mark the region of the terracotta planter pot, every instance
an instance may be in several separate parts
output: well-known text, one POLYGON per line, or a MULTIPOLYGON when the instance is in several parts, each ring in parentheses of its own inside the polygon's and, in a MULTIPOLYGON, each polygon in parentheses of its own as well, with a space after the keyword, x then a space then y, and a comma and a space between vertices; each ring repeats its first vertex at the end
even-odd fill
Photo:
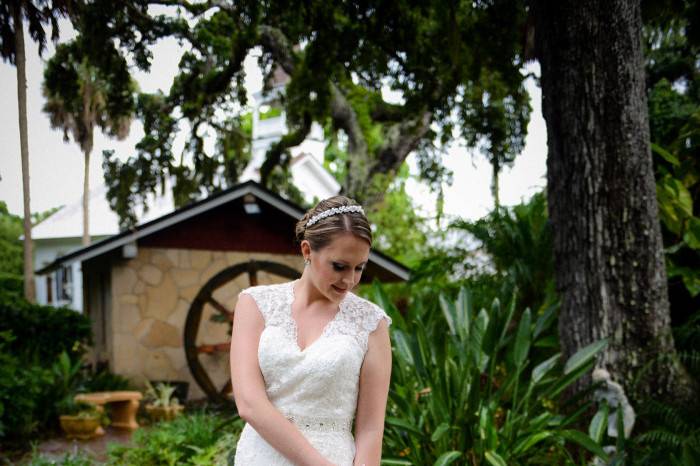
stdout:
POLYGON ((80 417, 76 415, 61 415, 59 419, 61 426, 68 439, 76 438, 82 440, 86 440, 98 436, 98 429, 100 426, 100 420, 98 416, 88 417, 80 417))
POLYGON ((184 405, 174 405, 165 407, 161 406, 147 405, 145 407, 146 411, 151 419, 155 422, 172 420, 181 413, 184 408, 184 405))

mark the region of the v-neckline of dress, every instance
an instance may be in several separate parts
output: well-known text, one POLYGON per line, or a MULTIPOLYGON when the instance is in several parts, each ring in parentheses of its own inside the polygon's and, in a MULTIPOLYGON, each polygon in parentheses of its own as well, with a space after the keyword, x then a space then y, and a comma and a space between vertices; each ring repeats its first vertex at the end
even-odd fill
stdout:
POLYGON ((345 295, 338 305, 338 310, 334 316, 326 323, 319 336, 312 342, 303 349, 301 349, 298 340, 298 326, 296 321, 292 314, 295 297, 294 288, 295 284, 299 282, 299 278, 290 282, 289 291, 289 302, 287 311, 287 315, 292 329, 291 335, 295 348, 299 353, 304 354, 320 340, 324 338, 328 330, 332 325, 332 324, 338 320, 343 311, 345 302, 350 291, 345 295))

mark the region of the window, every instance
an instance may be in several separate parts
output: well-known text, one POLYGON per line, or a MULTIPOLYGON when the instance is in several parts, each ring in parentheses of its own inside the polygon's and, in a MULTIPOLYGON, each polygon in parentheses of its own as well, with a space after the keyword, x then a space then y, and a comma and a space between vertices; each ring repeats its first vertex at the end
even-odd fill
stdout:
POLYGON ((47 300, 47 304, 51 304, 53 301, 53 285, 52 274, 48 274, 46 277, 47 300))
POLYGON ((73 297, 73 286, 72 267, 68 266, 64 266, 57 270, 57 299, 64 301, 72 301, 73 297))

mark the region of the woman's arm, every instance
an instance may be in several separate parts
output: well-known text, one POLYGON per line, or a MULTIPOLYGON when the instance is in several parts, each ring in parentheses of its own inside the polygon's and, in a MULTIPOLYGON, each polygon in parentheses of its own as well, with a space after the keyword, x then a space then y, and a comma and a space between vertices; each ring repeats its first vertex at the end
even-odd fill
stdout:
POLYGON ((391 372, 392 358, 387 319, 382 318, 377 327, 370 335, 368 341, 368 349, 360 373, 358 402, 355 423, 355 437, 356 453, 353 466, 376 466, 380 465, 385 415, 391 372))
POLYGON ((286 419, 268 399, 258 361, 258 347, 260 336, 264 327, 264 320, 253 298, 246 294, 240 294, 235 309, 231 343, 230 360, 234 396, 240 416, 250 424, 261 437, 293 463, 300 466, 333 466, 310 443, 292 422, 286 419))

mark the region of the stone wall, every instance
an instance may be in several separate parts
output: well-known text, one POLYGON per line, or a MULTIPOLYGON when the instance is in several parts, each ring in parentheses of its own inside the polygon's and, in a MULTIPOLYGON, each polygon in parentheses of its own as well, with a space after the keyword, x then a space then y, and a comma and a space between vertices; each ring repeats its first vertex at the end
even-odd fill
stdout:
MULTIPOLYGON (((111 317, 112 349, 111 365, 114 372, 128 377, 140 386, 147 380, 184 380, 190 383, 189 398, 202 398, 203 393, 191 376, 184 350, 184 325, 192 301, 210 278, 227 267, 254 259, 279 262, 301 271, 303 267, 301 256, 296 256, 256 253, 203 251, 197 250, 140 248, 137 258, 114 265, 112 272, 112 313, 111 317)), ((216 312, 206 304, 196 344, 230 342, 230 326, 225 323, 211 322, 209 317, 216 312)), ((227 352, 199 356, 216 386, 223 386, 229 377, 229 356, 227 352)), ((247 273, 215 291, 214 297, 229 310, 233 310, 239 291, 249 285, 247 273)), ((286 278, 258 272, 259 284, 288 281, 286 278)))

